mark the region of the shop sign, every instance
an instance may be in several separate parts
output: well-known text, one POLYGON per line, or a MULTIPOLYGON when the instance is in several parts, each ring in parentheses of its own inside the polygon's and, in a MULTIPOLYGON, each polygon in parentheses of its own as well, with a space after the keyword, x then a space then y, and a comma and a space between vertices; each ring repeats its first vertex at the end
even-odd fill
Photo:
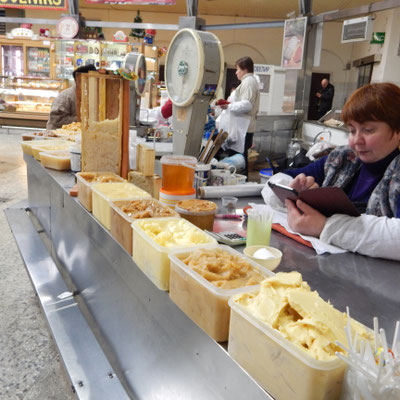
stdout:
POLYGON ((86 3, 95 4, 110 4, 131 5, 174 5, 176 4, 176 0, 85 0, 86 3))
POLYGON ((0 0, 0 8, 8 8, 31 9, 38 9, 59 10, 67 10, 68 0, 0 0))
POLYGON ((371 44, 383 44, 385 39, 385 32, 373 32, 372 37, 370 43, 371 44))

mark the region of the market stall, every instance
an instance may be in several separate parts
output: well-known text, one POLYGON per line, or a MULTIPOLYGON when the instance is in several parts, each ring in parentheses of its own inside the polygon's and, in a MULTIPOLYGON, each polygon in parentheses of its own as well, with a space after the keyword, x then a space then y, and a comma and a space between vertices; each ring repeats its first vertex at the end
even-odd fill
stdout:
MULTIPOLYGON (((80 398, 149 398, 154 397, 171 398, 271 398, 229 356, 224 346, 216 343, 178 309, 165 292, 156 288, 137 266, 129 255, 110 234, 69 192, 75 181, 73 173, 45 169, 31 156, 25 155, 28 173, 28 203, 8 209, 7 216, 49 322, 52 331, 75 389, 80 398), (46 252, 38 236, 42 228, 50 241, 50 248, 46 252), (39 227, 33 228, 31 218, 39 220, 39 227), (50 253, 58 265, 57 270, 50 253)), ((396 287, 399 273, 397 262, 366 257, 350 253, 317 256, 314 250, 273 231, 270 244, 283 252, 282 261, 276 272, 297 270, 324 299, 329 299, 337 309, 344 311, 349 306, 353 317, 370 328, 375 315, 390 338, 393 334, 394 321, 400 317, 398 312, 400 303, 396 287)), ((242 198, 240 207, 251 201, 260 202, 261 198, 242 198)))

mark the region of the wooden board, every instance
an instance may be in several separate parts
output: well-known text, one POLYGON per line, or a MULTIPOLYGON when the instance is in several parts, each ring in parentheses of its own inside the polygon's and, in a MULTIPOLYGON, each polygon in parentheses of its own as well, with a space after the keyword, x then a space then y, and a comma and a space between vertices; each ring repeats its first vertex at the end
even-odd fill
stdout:
POLYGON ((148 147, 144 144, 138 144, 136 148, 136 170, 143 174, 145 176, 151 176, 154 174, 155 156, 155 150, 148 147))
POLYGON ((82 171, 94 172, 99 171, 106 171, 113 172, 126 178, 129 167, 128 147, 129 143, 129 123, 123 122, 129 119, 129 82, 118 76, 102 74, 91 70, 88 74, 80 74, 81 104, 80 110, 82 126, 82 171))

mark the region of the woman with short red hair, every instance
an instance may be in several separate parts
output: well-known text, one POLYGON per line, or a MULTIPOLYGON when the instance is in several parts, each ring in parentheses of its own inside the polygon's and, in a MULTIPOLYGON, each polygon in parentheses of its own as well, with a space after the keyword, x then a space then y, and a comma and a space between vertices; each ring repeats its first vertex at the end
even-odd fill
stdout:
POLYGON ((400 176, 400 87, 390 83, 376 83, 364 86, 355 91, 346 103, 342 112, 342 119, 349 129, 348 145, 337 148, 328 155, 301 169, 285 171, 285 173, 295 178, 290 185, 298 191, 320 186, 334 186, 341 187, 362 214, 359 218, 336 214, 328 218, 300 200, 295 203, 286 199, 289 226, 297 232, 319 238, 326 243, 371 256, 400 260, 400 176))

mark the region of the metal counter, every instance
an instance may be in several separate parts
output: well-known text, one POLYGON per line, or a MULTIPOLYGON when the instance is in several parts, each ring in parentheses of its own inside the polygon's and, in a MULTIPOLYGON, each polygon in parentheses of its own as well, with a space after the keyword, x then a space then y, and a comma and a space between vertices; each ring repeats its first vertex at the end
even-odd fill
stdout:
POLYGON ((259 153, 258 161, 265 161, 265 157, 268 157, 273 160, 286 157, 286 151, 291 140, 295 135, 299 125, 299 121, 303 116, 298 114, 282 113, 271 115, 261 113, 257 115, 256 125, 256 129, 253 140, 254 149, 259 153))
MULTIPOLYGON (((51 328, 79 398, 95 398, 91 395, 99 385, 103 388, 103 396, 97 395, 96 399, 124 398, 119 392, 122 387, 127 397, 142 399, 271 399, 230 357, 224 348, 212 340, 173 304, 166 293, 157 289, 136 266, 130 257, 101 225, 68 193, 74 182, 73 174, 48 170, 30 156, 24 156, 28 170, 28 184, 29 204, 52 243, 52 254, 61 264, 59 271, 97 343, 86 334, 86 339, 81 339, 80 328, 71 327, 67 319, 51 328), (99 347, 100 355, 91 354, 85 361, 79 358, 79 350, 73 360, 64 360, 66 352, 57 338, 60 332, 69 331, 70 337, 69 346, 82 346, 82 341, 87 340, 93 353, 99 347), (87 369, 97 370, 97 360, 102 360, 98 368, 110 369, 109 373, 96 373, 91 381, 87 369), (108 392, 104 390, 113 376, 117 378, 108 392)), ((298 270, 309 283, 312 289, 316 289, 325 300, 329 299, 336 308, 343 311, 349 305, 351 316, 372 328, 372 317, 377 316, 390 341, 396 320, 400 319, 400 263, 366 257, 350 253, 317 256, 313 249, 304 246, 274 231, 271 238, 271 245, 283 251, 283 259, 276 272, 298 270)), ((17 211, 10 209, 7 214, 28 269, 32 268, 26 257, 27 231, 21 228, 16 231, 12 216, 17 211)), ((39 295, 43 282, 32 280, 39 295)), ((37 256, 34 268, 42 268, 37 256)), ((48 268, 52 280, 57 272, 48 268)), ((241 198, 239 204, 247 203, 250 199, 241 198)), ((58 310, 50 309, 53 314, 58 310)))

